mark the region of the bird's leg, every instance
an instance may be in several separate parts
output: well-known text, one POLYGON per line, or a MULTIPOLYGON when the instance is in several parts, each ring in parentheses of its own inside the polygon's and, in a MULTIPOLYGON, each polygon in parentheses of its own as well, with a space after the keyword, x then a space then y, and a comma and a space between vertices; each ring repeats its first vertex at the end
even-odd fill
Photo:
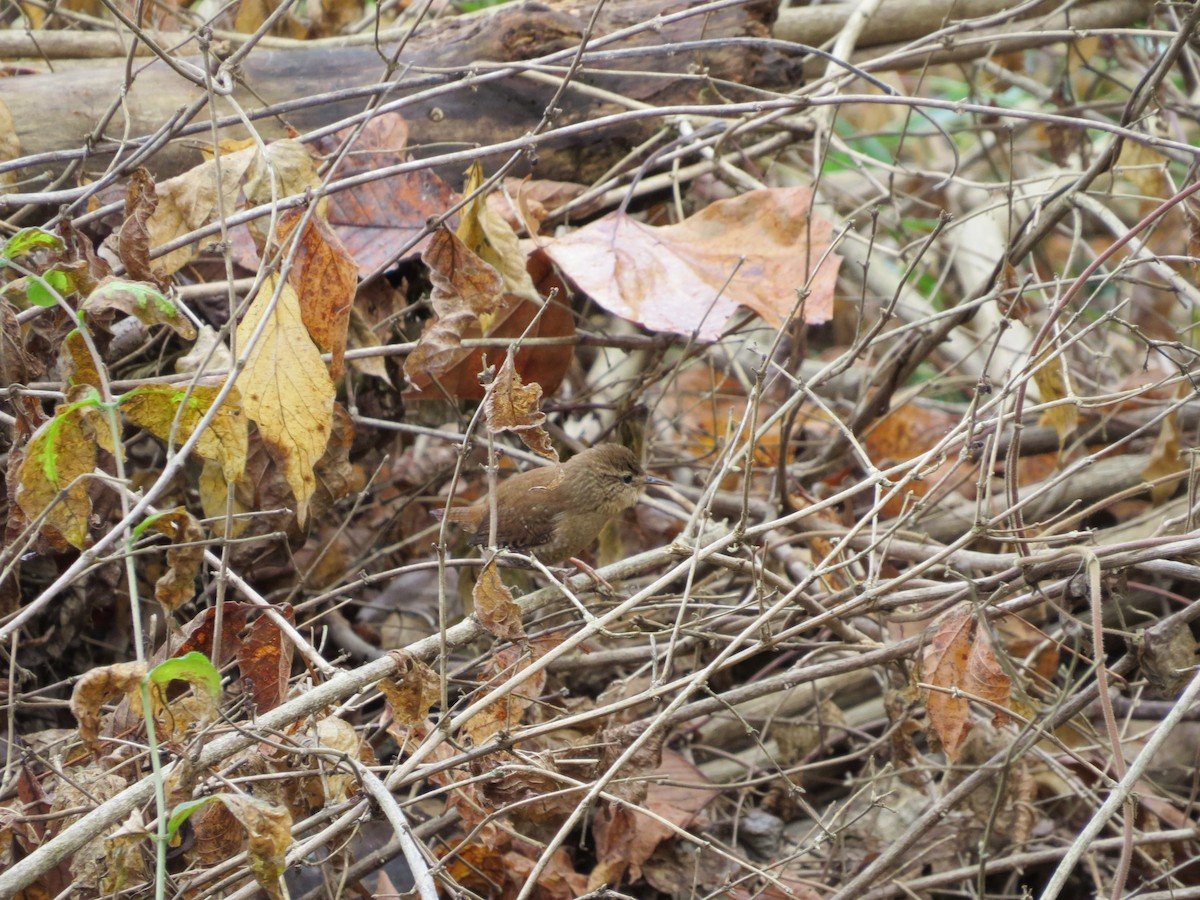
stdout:
MULTIPOLYGON (((522 557, 528 560, 561 590, 564 595, 580 612, 585 622, 607 637, 616 637, 613 633, 599 624, 599 620, 592 614, 571 590, 567 583, 567 577, 559 577, 549 568, 534 556, 522 557)), ((611 586, 588 566, 572 557, 572 561, 600 584, 606 585, 611 592, 611 586)))
POLYGON ((572 557, 567 561, 574 565, 579 571, 588 576, 593 580, 597 592, 609 599, 615 597, 615 590, 613 586, 589 565, 576 557, 572 557))

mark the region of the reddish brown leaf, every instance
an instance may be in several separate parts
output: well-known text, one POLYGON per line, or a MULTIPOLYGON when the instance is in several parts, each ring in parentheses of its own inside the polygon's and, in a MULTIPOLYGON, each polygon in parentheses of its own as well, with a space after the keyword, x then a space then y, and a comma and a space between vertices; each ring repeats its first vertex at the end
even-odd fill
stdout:
MULTIPOLYGON (((304 324, 313 340, 321 350, 332 354, 330 373, 333 378, 339 378, 344 370, 343 358, 345 350, 350 311, 357 288, 357 271, 354 261, 321 213, 313 213, 305 227, 288 279, 296 291, 304 324)), ((294 229, 306 211, 297 209, 283 214, 278 229, 281 244, 294 229)))
POLYGON ((962 606, 942 618, 921 663, 921 679, 943 690, 924 690, 926 706, 931 725, 941 740, 945 753, 951 761, 955 760, 970 728, 968 699, 947 693, 963 686, 966 676, 974 621, 969 609, 962 606))
MULTIPOLYGON (((494 338, 516 338, 524 334, 543 307, 540 303, 504 292, 501 275, 466 248, 454 234, 444 228, 439 231, 425 255, 434 287, 431 300, 437 318, 427 325, 418 347, 405 361, 405 374, 414 389, 405 394, 415 399, 452 397, 481 400, 486 394, 478 379, 486 358, 489 365, 502 365, 506 355, 503 350, 463 349, 461 340, 486 336, 494 338)), ((547 396, 557 390, 573 357, 573 347, 568 343, 561 347, 525 348, 518 352, 515 368, 524 381, 539 383, 547 396)), ((533 337, 570 337, 574 335, 573 315, 560 296, 547 307, 529 334, 533 337)), ((536 277, 544 272, 545 264, 530 262, 530 270, 536 277)))
MULTIPOLYGON (((256 713, 261 714, 275 708, 286 698, 295 645, 282 632, 272 617, 262 614, 253 624, 237 651, 238 666, 245 686, 255 705, 256 713)), ((285 603, 276 608, 290 624, 294 624, 295 618, 291 605, 285 603)))
POLYGON ((553 447, 548 433, 541 427, 547 417, 540 407, 542 392, 541 386, 535 383, 525 385, 516 371, 512 356, 506 356, 493 384, 484 401, 484 406, 488 430, 494 434, 504 431, 511 431, 517 434, 530 449, 557 462, 558 454, 553 447))
MULTIPOLYGON (((442 214, 457 202, 458 194, 429 168, 376 180, 330 196, 326 216, 358 266, 359 274, 365 277, 392 260, 398 251, 412 243, 404 256, 414 256, 424 251, 430 240, 429 234, 412 244, 431 217, 442 214)), ((372 119, 360 133, 336 172, 337 178, 347 178, 404 162, 407 158, 405 147, 409 128, 400 114, 390 113, 372 119)), ((315 141, 316 152, 327 157, 334 153, 352 129, 348 128, 315 141)))
MULTIPOLYGON (((644 794, 639 804, 665 821, 647 815, 622 804, 606 804, 596 818, 596 853, 598 862, 608 869, 616 868, 628 873, 630 882, 641 878, 641 868, 662 842, 674 838, 675 832, 667 823, 686 829, 693 823, 698 813, 721 792, 715 789, 697 788, 695 784, 708 782, 700 770, 673 750, 663 752, 657 768, 645 771, 644 794), (680 782, 688 786, 677 786, 669 782, 680 782)), ((613 747, 617 751, 624 751, 628 744, 613 747)), ((621 777, 631 774, 623 767, 621 777)))
MULTIPOLYGON (((1011 679, 998 662, 993 648, 988 630, 984 628, 977 628, 971 645, 962 689, 968 693, 1003 707, 1009 706, 1012 683, 1011 679)), ((994 712, 993 723, 999 725, 1007 720, 1007 716, 1002 712, 994 712)))
POLYGON ((154 181, 148 170, 139 166, 132 174, 128 187, 125 205, 125 220, 122 224, 117 235, 117 252, 131 280, 151 282, 164 288, 166 281, 164 273, 150 262, 150 239, 148 222, 158 206, 158 198, 154 181))
MULTIPOLYGON (((201 653, 212 660, 216 607, 209 607, 198 614, 182 628, 182 640, 170 655, 181 656, 193 651, 201 653)), ((234 659, 241 642, 239 635, 246 623, 250 612, 256 608, 249 604, 226 602, 224 606, 222 624, 221 659, 212 661, 220 668, 234 659)))

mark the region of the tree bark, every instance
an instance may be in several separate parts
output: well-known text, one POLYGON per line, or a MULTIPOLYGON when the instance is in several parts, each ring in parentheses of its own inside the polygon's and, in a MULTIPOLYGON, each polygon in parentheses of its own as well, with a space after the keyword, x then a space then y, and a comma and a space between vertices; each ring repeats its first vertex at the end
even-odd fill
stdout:
MULTIPOLYGON (((489 144, 520 137, 538 124, 555 95, 554 78, 518 73, 476 85, 455 87, 469 72, 485 74, 500 64, 519 63, 578 45, 595 8, 594 0, 569 0, 551 4, 527 2, 503 6, 492 13, 439 20, 417 30, 400 56, 394 88, 387 101, 412 95, 415 101, 404 109, 414 155, 489 144), (409 83, 443 82, 441 93, 419 96, 409 83)), ((748 4, 670 20, 606 45, 602 49, 661 48, 648 55, 588 63, 572 76, 574 85, 555 101, 554 125, 583 122, 631 108, 619 98, 654 106, 715 100, 713 84, 724 98, 748 99, 736 84, 778 87, 799 76, 799 67, 753 45, 710 45, 703 51, 673 52, 668 45, 687 41, 769 36, 777 10, 777 0, 757 0, 748 4), (709 79, 680 77, 704 72, 709 79)), ((259 119, 256 127, 267 138, 324 127, 364 109, 366 96, 339 97, 336 93, 377 84, 384 78, 386 60, 372 47, 320 47, 309 50, 252 51, 240 68, 236 98, 252 115, 270 106, 291 101, 294 105, 279 115, 259 119)), ((77 156, 103 113, 123 94, 125 62, 117 65, 0 79, 0 101, 9 107, 24 157, 54 153, 58 156, 0 164, 21 179, 23 193, 38 190, 38 177, 61 169, 73 151, 77 156)), ((111 138, 148 135, 202 95, 202 89, 156 60, 134 62, 135 78, 125 94, 124 105, 104 135, 111 138)), ((537 172, 542 177, 590 181, 661 128, 661 121, 649 119, 566 140, 539 150, 537 172)), ((701 0, 608 0, 597 21, 589 45, 600 36, 702 5, 701 0)), ((149 165, 157 179, 176 174, 200 161, 193 143, 209 143, 206 110, 181 134, 197 133, 193 142, 174 140, 155 155, 149 165)), ((88 174, 102 172, 112 159, 115 142, 101 140, 86 160, 88 174)), ((222 137, 245 137, 243 127, 224 129, 222 137)), ((550 75, 559 76, 572 59, 567 55, 550 75)), ((220 115, 229 108, 218 102, 220 115)))

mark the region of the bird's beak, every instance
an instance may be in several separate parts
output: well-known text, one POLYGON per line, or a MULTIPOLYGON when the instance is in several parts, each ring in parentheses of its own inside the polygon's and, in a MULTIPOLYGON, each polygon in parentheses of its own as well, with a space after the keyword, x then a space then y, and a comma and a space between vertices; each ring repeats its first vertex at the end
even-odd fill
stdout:
POLYGON ((670 482, 652 476, 646 475, 644 478, 645 485, 649 485, 670 486, 670 482))

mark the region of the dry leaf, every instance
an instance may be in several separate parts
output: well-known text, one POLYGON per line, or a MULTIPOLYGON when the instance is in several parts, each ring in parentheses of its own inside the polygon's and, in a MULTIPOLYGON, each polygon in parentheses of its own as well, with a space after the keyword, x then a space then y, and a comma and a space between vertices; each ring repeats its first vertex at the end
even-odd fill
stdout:
POLYGON ((256 880, 272 900, 282 900, 287 896, 280 886, 285 866, 285 854, 292 842, 291 834, 292 816, 285 807, 247 795, 233 795, 222 793, 217 796, 234 818, 247 832, 250 867, 256 880))
MULTIPOLYGON (((256 146, 206 162, 179 176, 157 184, 158 206, 147 222, 152 247, 157 247, 215 220, 219 212, 218 195, 222 200, 226 215, 242 207, 238 195, 243 193, 253 204, 273 200, 268 168, 275 173, 274 184, 279 198, 301 194, 307 189, 319 187, 321 180, 305 147, 295 140, 285 139, 268 144, 265 161, 256 146), (220 165, 220 180, 218 185, 217 165, 220 165)), ((159 258, 158 263, 167 275, 174 273, 194 256, 194 247, 184 247, 159 258)))
POLYGON ((147 672, 147 665, 142 661, 115 664, 90 670, 74 685, 70 705, 71 711, 79 723, 80 736, 83 742, 94 754, 99 755, 101 745, 99 739, 101 708, 106 702, 128 695, 136 695, 147 672))
MULTIPOLYGON (((303 321, 313 341, 321 350, 332 354, 330 373, 334 380, 342 375, 349 317, 357 287, 357 269, 354 261, 322 215, 314 213, 310 218, 300 238, 293 265, 288 274, 288 282, 296 291, 303 321)), ((279 240, 282 244, 304 215, 304 210, 291 210, 283 215, 279 224, 279 240)))
POLYGON ((90 427, 86 426, 83 409, 73 404, 61 410, 34 433, 25 448, 24 460, 19 469, 15 499, 30 521, 45 513, 44 527, 52 528, 74 547, 82 549, 86 542, 91 511, 88 478, 96 468, 97 443, 90 427))
POLYGON ((440 700, 440 677, 423 661, 394 649, 390 654, 400 662, 395 675, 380 681, 378 686, 392 708, 395 721, 404 726, 414 726, 425 721, 432 706, 440 700))
POLYGON ((812 192, 805 186, 753 191, 736 198, 716 202, 677 225, 651 228, 618 211, 547 244, 543 249, 579 287, 609 311, 653 330, 696 336, 709 341, 720 338, 738 305, 754 311, 773 327, 781 327, 797 304, 798 293, 807 286, 810 291, 803 310, 805 322, 822 323, 831 317, 834 287, 841 258, 833 254, 823 258, 831 240, 832 225, 811 214, 812 192))
MULTIPOLYGON (((541 694, 546 684, 546 672, 542 670, 523 681, 521 685, 475 715, 464 724, 463 731, 470 736, 475 746, 481 746, 501 731, 509 731, 522 722, 527 711, 541 694)), ((527 648, 516 646, 506 647, 493 655, 486 670, 480 674, 481 691, 491 690, 517 677, 551 647, 557 643, 556 639, 533 641, 527 648)))
MULTIPOLYGON (((161 440, 176 446, 187 441, 220 394, 221 387, 197 385, 188 389, 180 386, 151 384, 136 388, 122 397, 121 411, 129 421, 148 430, 161 440)), ((231 390, 194 447, 198 455, 219 464, 226 479, 232 481, 240 477, 245 468, 248 449, 248 429, 246 416, 241 411, 240 394, 236 387, 231 390)))
POLYGON ((246 415, 255 422, 273 457, 279 462, 296 500, 296 516, 302 526, 306 520, 308 503, 317 485, 313 469, 328 445, 333 414, 334 388, 325 364, 302 322, 298 298, 289 284, 281 284, 278 301, 272 308, 270 302, 278 284, 278 276, 268 276, 236 331, 238 346, 244 351, 261 320, 267 324, 256 344, 248 352, 246 365, 238 380, 246 415))
POLYGON ((524 639, 525 634, 521 620, 521 609, 515 604, 511 590, 504 584, 500 577, 497 564, 494 559, 488 561, 481 572, 473 590, 473 597, 476 618, 492 634, 502 639, 514 641, 524 639))
POLYGON ((969 730, 969 702, 965 697, 955 696, 947 691, 961 687, 965 679, 974 623, 971 613, 966 607, 960 607, 941 619, 921 662, 921 679, 944 690, 923 690, 930 724, 940 739, 946 756, 952 761, 956 759, 969 730))
MULTIPOLYGON (((294 645, 271 616, 261 614, 237 649, 238 668, 257 715, 275 708, 286 699, 294 652, 294 645)), ((275 607, 291 625, 295 623, 295 615, 290 604, 284 603, 275 607)))
MULTIPOLYGON (((1009 676, 997 660, 988 628, 976 628, 969 652, 964 680, 961 687, 967 693, 1005 708, 1009 707, 1012 682, 1009 676)), ((1008 717, 1004 712, 998 710, 993 712, 993 724, 998 726, 1007 721, 1008 717)))
MULTIPOLYGON (((1052 344, 1041 352, 1033 364, 1033 376, 1043 402, 1061 401, 1072 395, 1072 391, 1066 355, 1061 353, 1052 357, 1057 348, 1052 344)), ((1078 424, 1079 412, 1076 404, 1068 402, 1053 407, 1043 412, 1039 424, 1055 427, 1061 448, 1076 429, 1078 424)))
POLYGON ((115 310, 134 317, 147 326, 166 325, 187 340, 194 340, 198 335, 197 329, 190 319, 184 315, 175 302, 161 293, 153 284, 109 276, 99 282, 80 306, 83 310, 93 316, 115 310))
MULTIPOLYGON (((1181 479, 1188 468, 1188 464, 1182 457, 1182 444, 1178 421, 1179 412, 1178 407, 1163 419, 1148 461, 1141 474, 1142 479, 1147 482, 1154 482, 1159 479, 1166 479, 1151 486, 1151 499, 1156 504, 1163 504, 1172 496, 1179 484, 1179 479, 1170 479, 1169 476, 1179 475, 1181 479)), ((1190 391, 1190 385, 1183 388, 1190 391)))
POLYGON ((557 462, 559 458, 546 431, 541 427, 547 417, 540 407, 542 392, 539 384, 524 384, 515 369, 513 358, 510 354, 505 359, 484 401, 484 405, 487 427, 490 433, 497 434, 503 431, 511 431, 517 434, 529 449, 557 462))
MULTIPOLYGON (((462 339, 483 337, 516 338, 528 329, 533 337, 574 336, 574 324, 570 308, 558 301, 549 306, 505 292, 503 280, 497 271, 474 254, 451 232, 444 227, 435 234, 424 257, 433 287, 431 301, 436 318, 428 323, 416 349, 405 359, 404 373, 414 390, 405 395, 419 398, 448 396, 464 399, 482 399, 486 393, 478 378, 484 365, 484 351, 462 348, 462 339), (529 326, 540 313, 537 325, 530 330, 529 326)), ((526 381, 539 383, 547 395, 557 389, 573 357, 573 346, 523 349, 517 354, 516 369, 526 381)), ((486 352, 488 363, 502 366, 506 353, 502 349, 486 352)))
MULTIPOLYGON (((409 247, 404 256, 411 257, 423 252, 430 240, 429 234, 419 237, 426 229, 428 220, 454 206, 459 195, 430 168, 370 181, 330 196, 326 216, 357 265, 360 275, 366 277, 395 259, 401 248, 409 247)), ((347 178, 402 163, 409 157, 405 149, 408 125, 399 113, 388 113, 371 119, 357 136, 349 154, 344 158, 336 173, 338 178, 347 178)), ((327 157, 333 154, 357 125, 314 141, 314 153, 327 157)))
POLYGON ((151 282, 160 287, 165 286, 165 274, 152 264, 149 257, 150 239, 147 223, 157 207, 158 199, 152 176, 145 167, 138 167, 132 174, 128 185, 125 206, 125 219, 117 233, 116 239, 117 253, 130 278, 136 281, 151 282))
MULTIPOLYGON (((456 233, 466 246, 500 274, 506 293, 538 302, 539 297, 527 268, 525 254, 521 251, 516 233, 510 224, 487 203, 488 194, 476 196, 464 206, 456 233)), ((469 170, 464 194, 471 194, 485 182, 482 165, 475 161, 469 170)), ((485 331, 489 329, 491 323, 484 319, 483 326, 485 331)))
POLYGON ((204 533, 198 521, 183 506, 173 510, 156 516, 149 523, 148 530, 166 535, 172 542, 166 553, 168 568, 167 572, 160 576, 155 585, 155 598, 168 613, 172 613, 195 596, 195 580, 204 555, 204 533))

